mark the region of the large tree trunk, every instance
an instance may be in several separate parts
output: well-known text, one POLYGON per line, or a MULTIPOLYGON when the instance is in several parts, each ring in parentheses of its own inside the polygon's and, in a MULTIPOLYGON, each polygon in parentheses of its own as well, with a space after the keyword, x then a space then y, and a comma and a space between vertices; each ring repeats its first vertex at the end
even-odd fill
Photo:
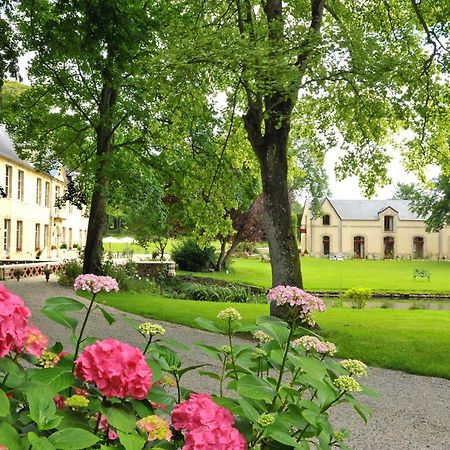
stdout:
MULTIPOLYGON (((272 281, 272 287, 280 285, 293 285, 301 288, 303 285, 297 241, 293 232, 287 175, 287 161, 286 150, 273 143, 268 145, 264 151, 259 153, 263 186, 265 214, 265 222, 271 261, 272 281)), ((271 303, 271 315, 285 316, 285 310, 271 303)))
POLYGON ((106 208, 107 208, 107 194, 109 183, 110 171, 108 167, 112 150, 112 142, 113 128, 112 123, 113 109, 117 99, 117 91, 109 86, 104 86, 102 92, 100 106, 99 110, 100 114, 100 121, 96 130, 97 138, 97 164, 95 181, 90 210, 88 229, 86 244, 84 254, 83 269, 83 273, 89 273, 102 274, 102 269, 103 248, 102 239, 105 232, 107 220, 106 208))

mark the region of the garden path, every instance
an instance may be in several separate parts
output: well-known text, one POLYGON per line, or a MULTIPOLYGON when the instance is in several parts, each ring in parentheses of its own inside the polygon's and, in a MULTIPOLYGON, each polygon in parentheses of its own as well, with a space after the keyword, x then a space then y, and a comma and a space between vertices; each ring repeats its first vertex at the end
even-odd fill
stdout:
MULTIPOLYGON (((402 372, 370 367, 369 376, 365 383, 369 388, 377 390, 382 396, 378 399, 368 399, 364 402, 375 411, 367 426, 359 418, 356 413, 346 406, 336 408, 332 414, 333 420, 337 427, 346 427, 352 430, 352 436, 349 442, 350 447, 355 450, 421 450, 425 449, 442 450, 450 450, 450 380, 406 374, 402 372)), ((7 288, 23 298, 33 314, 32 322, 48 335, 50 342, 61 341, 67 349, 72 347, 64 328, 50 321, 39 312, 47 297, 64 296, 77 297, 73 291, 57 284, 53 276, 48 284, 41 279, 22 279, 19 283, 15 281, 4 282, 7 288)), ((143 319, 105 306, 118 320, 110 327, 96 310, 87 328, 87 335, 94 335, 100 338, 112 337, 136 345, 142 346, 142 338, 123 321, 123 317, 127 316, 143 322, 143 319)), ((175 324, 161 323, 167 330, 166 337, 179 340, 191 346, 193 342, 202 341, 210 345, 221 345, 225 343, 221 336, 175 324)), ((186 375, 185 384, 194 390, 216 393, 216 387, 212 379, 191 374, 186 375)), ((198 349, 188 352, 180 352, 185 365, 214 363, 198 349)))

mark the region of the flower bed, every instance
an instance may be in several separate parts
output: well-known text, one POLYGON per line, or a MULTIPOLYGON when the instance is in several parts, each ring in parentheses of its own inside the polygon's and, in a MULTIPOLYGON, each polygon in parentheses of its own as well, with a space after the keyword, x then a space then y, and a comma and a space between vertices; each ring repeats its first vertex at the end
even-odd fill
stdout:
POLYGON ((59 342, 47 348, 48 338, 29 322, 30 312, 21 299, 0 286, 0 449, 50 449, 118 448, 127 450, 158 449, 210 450, 345 448, 346 430, 334 430, 329 420, 329 409, 340 403, 350 403, 365 421, 369 411, 353 397, 352 392, 371 393, 355 379, 366 375, 366 366, 359 361, 345 360, 339 364, 330 357, 337 350, 332 343, 324 341, 309 328, 314 322, 313 314, 326 308, 321 300, 297 288, 280 286, 270 291, 267 298, 289 309, 289 320, 285 322, 273 317, 261 317, 254 326, 243 326, 238 311, 229 307, 218 314, 222 325, 198 318, 198 323, 209 331, 226 333, 226 345, 219 348, 198 344, 201 349, 219 361, 219 369, 216 373, 202 366, 185 367, 174 349, 185 348, 184 344, 164 339, 165 329, 157 324, 128 322, 143 339, 142 349, 112 339, 100 340, 83 334, 93 308, 99 308, 109 324, 115 319, 95 301, 98 292, 119 290, 115 278, 81 274, 75 281, 75 288, 92 293, 88 306, 71 298, 49 298, 42 311, 48 318, 67 328, 75 345, 75 354, 66 353, 59 342), (219 396, 192 392, 182 386, 182 377, 190 371, 198 371, 199 375, 210 377, 218 383, 219 396), (256 342, 235 346, 232 337, 239 332, 253 332, 256 342), (84 309, 86 313, 81 325, 69 313, 84 309), (234 393, 229 397, 225 395, 225 390, 234 393))

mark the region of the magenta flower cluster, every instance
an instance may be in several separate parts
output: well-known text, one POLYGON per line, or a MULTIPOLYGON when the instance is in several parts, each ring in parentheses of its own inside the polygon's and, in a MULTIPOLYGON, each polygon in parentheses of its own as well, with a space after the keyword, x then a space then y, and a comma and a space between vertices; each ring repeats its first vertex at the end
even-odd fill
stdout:
POLYGON ((192 394, 190 399, 176 406, 171 415, 173 427, 177 430, 186 430, 184 450, 245 450, 247 446, 245 439, 233 425, 234 423, 234 418, 230 411, 216 404, 208 394, 192 394))
POLYGON ((94 384, 105 397, 113 397, 124 398, 131 397, 138 400, 146 398, 152 382, 152 372, 148 366, 144 356, 139 349, 111 338, 109 338, 86 347, 75 362, 75 375, 83 381, 94 384))
POLYGON ((277 306, 287 305, 300 307, 303 313, 307 314, 314 311, 324 311, 326 308, 324 302, 319 298, 295 286, 283 286, 281 285, 274 288, 270 289, 267 295, 269 302, 276 302, 277 306))
POLYGON ((119 286, 117 280, 109 276, 103 276, 92 274, 84 274, 79 276, 75 279, 74 286, 74 290, 82 290, 87 291, 93 293, 98 293, 102 291, 108 292, 113 291, 119 291, 119 286))
POLYGON ((28 320, 31 314, 29 309, 25 305, 22 299, 8 291, 1 283, 0 286, 0 358, 12 351, 19 353, 25 350, 29 353, 39 358, 46 348, 48 340, 36 327, 29 325, 28 320))

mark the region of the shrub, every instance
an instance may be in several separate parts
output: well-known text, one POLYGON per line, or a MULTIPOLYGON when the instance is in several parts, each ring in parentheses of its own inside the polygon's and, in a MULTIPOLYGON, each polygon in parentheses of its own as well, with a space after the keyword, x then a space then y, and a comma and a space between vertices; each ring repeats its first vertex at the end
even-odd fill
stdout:
POLYGON ((257 248, 255 243, 247 242, 241 242, 238 246, 235 252, 236 255, 249 255, 257 253, 257 248))
POLYGON ((78 260, 73 259, 73 260, 66 260, 63 266, 58 273, 58 280, 59 284, 66 286, 73 286, 74 281, 78 276, 82 274, 82 266, 78 260))
POLYGON ((105 261, 102 268, 104 274, 115 278, 118 282, 121 290, 129 292, 144 292, 157 293, 157 288, 156 283, 149 279, 140 277, 137 272, 137 264, 131 261, 127 261, 127 263, 119 265, 112 263, 114 262, 110 259, 105 261))
POLYGON ((228 302, 245 303, 249 301, 252 295, 248 289, 242 286, 234 285, 221 286, 215 285, 207 285, 199 283, 189 283, 182 283, 177 291, 178 295, 182 297, 194 300, 218 302, 228 302))
POLYGON ((185 240, 173 248, 172 255, 173 259, 177 263, 180 270, 199 272, 207 271, 213 267, 215 256, 215 249, 211 246, 206 246, 202 248, 196 240, 192 238, 185 240))
POLYGON ((350 300, 352 308, 363 309, 366 307, 367 303, 372 297, 372 290, 369 288, 356 287, 350 289, 346 291, 341 295, 344 300, 350 300))
MULTIPOLYGON (((113 339, 100 340, 84 335, 85 326, 95 303, 96 293, 119 289, 114 279, 87 274, 75 283, 91 293, 89 306, 71 298, 49 298, 42 311, 48 318, 67 328, 75 345, 75 354, 64 352, 60 342, 46 350, 48 338, 28 323, 29 311, 22 302, 0 285, 0 336, 8 338, 0 341, 1 410, 0 443, 2 448, 19 449, 61 449, 104 448, 133 449, 156 448, 171 450, 194 448, 237 450, 331 448, 348 448, 344 442, 349 433, 345 430, 334 430, 329 413, 337 404, 348 403, 366 422, 369 411, 353 394, 364 390, 357 378, 367 376, 366 365, 356 360, 345 360, 338 363, 330 357, 336 353, 336 347, 317 336, 304 335, 303 323, 308 323, 310 313, 324 309, 321 300, 297 289, 291 299, 284 295, 271 300, 284 303, 288 310, 288 323, 273 317, 259 317, 255 326, 241 325, 241 314, 234 308, 226 308, 217 315, 217 322, 197 318, 197 323, 206 330, 225 334, 224 345, 218 348, 197 343, 198 348, 217 361, 217 372, 199 370, 199 375, 211 377, 217 385, 219 396, 192 392, 181 385, 184 374, 203 367, 195 365, 187 367, 173 348, 187 348, 183 343, 161 339, 166 330, 158 324, 127 321, 143 338, 141 349, 113 339), (255 341, 234 345, 234 335, 244 331, 253 333, 255 341), (82 327, 78 327, 78 319, 70 314, 85 309, 82 327)), ((111 325, 116 319, 101 307, 106 322, 111 325)), ((293 288, 279 286, 277 292, 293 288)))

